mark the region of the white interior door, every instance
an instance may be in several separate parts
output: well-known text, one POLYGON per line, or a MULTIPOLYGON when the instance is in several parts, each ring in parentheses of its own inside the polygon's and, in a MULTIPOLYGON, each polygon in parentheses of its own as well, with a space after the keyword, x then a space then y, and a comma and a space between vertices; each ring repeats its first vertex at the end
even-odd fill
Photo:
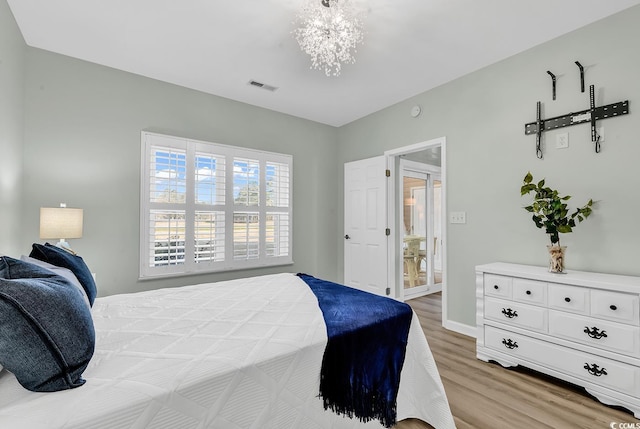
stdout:
POLYGON ((387 244, 388 238, 386 234, 387 193, 386 160, 384 156, 345 163, 344 178, 344 207, 345 211, 344 240, 344 283, 349 286, 380 295, 389 295, 391 291, 387 284, 388 265, 387 250, 387 244))

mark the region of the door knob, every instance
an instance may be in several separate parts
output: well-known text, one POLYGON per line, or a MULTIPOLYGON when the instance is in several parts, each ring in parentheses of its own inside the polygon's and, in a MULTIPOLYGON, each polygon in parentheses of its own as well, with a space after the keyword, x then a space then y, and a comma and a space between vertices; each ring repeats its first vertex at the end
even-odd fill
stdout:
POLYGON ((352 238, 347 234, 343 237, 348 240, 348 239, 352 238))

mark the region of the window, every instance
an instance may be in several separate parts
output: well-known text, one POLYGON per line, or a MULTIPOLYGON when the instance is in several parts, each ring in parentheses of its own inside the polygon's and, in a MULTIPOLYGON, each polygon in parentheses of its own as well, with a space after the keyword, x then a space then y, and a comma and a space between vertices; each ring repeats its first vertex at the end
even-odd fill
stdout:
POLYGON ((292 156, 198 141, 146 132, 142 132, 142 161, 140 277, 149 277, 230 270, 292 263, 291 190, 292 156))

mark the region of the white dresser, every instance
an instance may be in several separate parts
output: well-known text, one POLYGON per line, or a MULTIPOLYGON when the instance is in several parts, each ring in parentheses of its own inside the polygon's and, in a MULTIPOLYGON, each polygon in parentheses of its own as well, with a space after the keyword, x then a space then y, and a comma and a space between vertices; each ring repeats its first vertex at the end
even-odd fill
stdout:
POLYGON ((605 404, 625 406, 640 419, 640 277, 624 276, 574 271, 569 270, 564 274, 551 274, 547 268, 505 263, 494 263, 476 266, 477 328, 477 358, 486 361, 493 360, 504 366, 521 365, 581 386, 605 404))

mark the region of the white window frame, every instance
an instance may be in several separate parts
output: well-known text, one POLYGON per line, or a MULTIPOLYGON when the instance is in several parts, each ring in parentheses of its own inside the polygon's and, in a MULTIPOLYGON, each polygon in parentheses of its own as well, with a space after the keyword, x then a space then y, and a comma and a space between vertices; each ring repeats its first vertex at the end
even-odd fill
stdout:
POLYGON ((141 184, 140 207, 140 275, 141 279, 227 271, 292 264, 293 244, 293 219, 292 204, 293 186, 292 180, 293 166, 293 159, 291 155, 269 152, 142 131, 141 136, 141 184), (152 160, 152 151, 159 147, 186 152, 186 197, 184 202, 151 202, 152 160), (153 265, 156 255, 150 240, 151 232, 151 214, 152 210, 164 210, 185 211, 185 221, 184 262, 172 265, 153 265), (196 211, 224 212, 224 260, 200 262, 195 261, 196 246, 195 241, 196 211), (224 157, 224 204, 197 204, 195 200, 196 186, 196 153, 224 157), (257 161, 259 165, 259 200, 258 205, 236 204, 234 200, 234 159, 248 159, 257 161), (250 258, 234 258, 234 214, 248 212, 259 215, 258 252, 250 258), (274 163, 287 167, 288 179, 288 194, 283 198, 278 197, 278 204, 267 206, 267 164, 274 163), (266 222, 267 216, 273 214, 281 215, 288 227, 284 227, 280 248, 284 254, 267 255, 267 243, 266 222), (194 237, 193 245, 189 246, 189 236, 194 237))

